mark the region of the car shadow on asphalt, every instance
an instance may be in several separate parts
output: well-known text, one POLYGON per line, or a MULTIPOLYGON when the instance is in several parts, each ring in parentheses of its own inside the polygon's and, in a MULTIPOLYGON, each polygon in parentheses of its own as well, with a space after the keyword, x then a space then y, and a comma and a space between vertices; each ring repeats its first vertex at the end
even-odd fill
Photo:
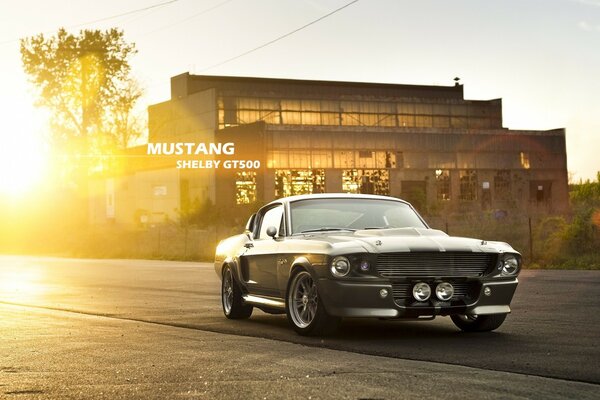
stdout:
MULTIPOLYGON (((502 328, 493 332, 471 333, 464 333, 454 326, 447 318, 440 317, 432 321, 390 320, 366 319, 344 319, 338 330, 325 338, 329 340, 344 342, 351 341, 417 341, 435 339, 447 339, 443 341, 447 346, 449 341, 462 341, 467 338, 472 342, 484 341, 489 346, 490 340, 503 342, 514 339, 514 334, 502 332, 502 328)), ((296 334, 284 315, 270 315, 256 312, 252 317, 246 320, 224 320, 223 323, 218 323, 218 329, 226 333, 238 334, 297 342, 315 341, 319 342, 320 338, 303 337, 296 334)))

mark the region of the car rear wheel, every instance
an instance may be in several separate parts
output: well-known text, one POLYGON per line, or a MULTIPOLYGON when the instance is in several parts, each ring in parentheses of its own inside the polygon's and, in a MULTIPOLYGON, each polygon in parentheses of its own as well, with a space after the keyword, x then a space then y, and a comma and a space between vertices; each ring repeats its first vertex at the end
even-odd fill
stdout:
POLYGON ((221 295, 223 311, 226 317, 230 319, 242 319, 249 318, 254 308, 244 302, 240 288, 234 277, 233 272, 230 266, 225 266, 223 270, 223 275, 221 289, 221 295))
POLYGON ((485 332, 494 330, 501 326, 508 314, 491 314, 489 315, 452 315, 451 318, 455 325, 462 330, 466 332, 485 332))
POLYGON ((310 336, 316 336, 330 334, 336 331, 341 318, 331 316, 327 313, 319 296, 317 285, 308 271, 304 270, 300 270, 293 275, 290 281, 286 298, 286 310, 287 316, 295 331, 301 335, 310 336))

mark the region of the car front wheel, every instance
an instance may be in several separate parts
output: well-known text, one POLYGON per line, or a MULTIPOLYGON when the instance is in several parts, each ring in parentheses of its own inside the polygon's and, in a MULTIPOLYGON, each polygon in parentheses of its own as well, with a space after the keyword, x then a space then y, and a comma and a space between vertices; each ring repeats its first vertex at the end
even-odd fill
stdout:
POLYGON ((286 310, 287 316, 295 331, 301 335, 310 336, 316 336, 330 334, 336 331, 341 318, 331 316, 327 313, 319 296, 316 283, 309 272, 305 270, 300 270, 292 276, 288 289, 286 299, 286 310))
POLYGON ((230 266, 225 266, 223 270, 223 275, 221 289, 221 295, 223 311, 226 317, 230 319, 242 319, 249 318, 254 308, 244 302, 240 288, 234 277, 233 271, 230 266))
POLYGON ((508 314, 491 314, 489 315, 452 315, 451 318, 455 325, 462 330, 466 332, 481 332, 492 331, 500 327, 508 314))

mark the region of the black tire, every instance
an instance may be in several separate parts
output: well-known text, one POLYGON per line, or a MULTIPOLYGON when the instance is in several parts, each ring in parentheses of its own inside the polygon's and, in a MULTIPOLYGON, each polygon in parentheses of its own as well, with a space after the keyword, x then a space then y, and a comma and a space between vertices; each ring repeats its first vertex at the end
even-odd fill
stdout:
POLYGON ((235 278, 233 271, 230 266, 225 266, 223 269, 222 283, 221 288, 221 299, 223 311, 225 316, 230 319, 246 319, 251 316, 253 309, 252 305, 245 304, 239 285, 235 278))
POLYGON ((451 315, 451 318, 455 325, 463 331, 468 332, 483 332, 492 331, 500 327, 506 318, 507 314, 491 314, 489 315, 468 316, 466 315, 451 315))
POLYGON ((338 328, 341 318, 332 316, 327 313, 318 292, 317 286, 310 273, 302 268, 294 272, 290 279, 286 295, 286 312, 288 320, 297 333, 304 336, 322 336, 333 334, 338 328))

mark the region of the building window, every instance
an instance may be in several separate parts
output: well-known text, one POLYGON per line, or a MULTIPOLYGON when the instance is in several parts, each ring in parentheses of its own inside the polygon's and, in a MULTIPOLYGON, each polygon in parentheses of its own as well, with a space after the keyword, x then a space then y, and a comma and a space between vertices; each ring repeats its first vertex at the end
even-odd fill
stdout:
POLYGON ((269 151, 267 156, 267 168, 275 168, 273 169, 282 168, 289 168, 289 151, 269 151))
MULTIPOLYGON (((371 169, 396 168, 396 154, 391 152, 381 151, 357 151, 355 155, 355 164, 356 168, 367 169, 371 169)), ((351 165, 339 165, 342 167, 347 167, 351 165)))
POLYGON ((486 181, 485 180, 482 184, 482 192, 481 197, 482 209, 485 210, 489 209, 491 206, 490 182, 486 181))
POLYGON ((477 174, 475 170, 460 170, 460 200, 466 201, 470 201, 477 200, 477 191, 478 187, 477 178, 477 174))
POLYGON ((537 202, 541 202, 544 201, 545 194, 543 185, 537 185, 536 196, 536 200, 537 202))
POLYGON ((288 168, 307 169, 312 169, 333 168, 333 155, 331 151, 327 150, 289 150, 276 150, 267 152, 267 168, 280 169, 288 168))
POLYGON ((275 196, 278 198, 302 194, 321 193, 325 193, 325 170, 321 169, 306 169, 302 170, 275 170, 275 196))
POLYGON ((236 172, 236 204, 248 204, 256 202, 257 197, 256 180, 257 172, 248 172, 244 171, 242 172, 236 172))
POLYGON ((437 195, 437 199, 443 201, 451 200, 450 170, 443 170, 439 169, 435 171, 436 181, 437 195))
POLYGON ((432 127, 432 118, 431 116, 427 116, 419 115, 417 116, 416 117, 416 127, 432 127))
POLYGON ((380 102, 368 100, 357 101, 335 100, 281 99, 265 97, 250 97, 222 96, 217 99, 219 128, 262 120, 272 124, 328 125, 407 127, 468 128, 487 128, 501 125, 498 112, 493 109, 494 106, 485 102, 467 107, 463 104, 450 104, 440 103, 430 104, 422 103, 380 102))
POLYGON ((229 97, 222 98, 218 100, 219 111, 219 124, 221 128, 238 125, 237 116, 237 103, 235 98, 229 97))
POLYGON ((467 169, 476 167, 476 158, 474 153, 457 153, 457 168, 467 169))
POLYGON ((397 152, 396 155, 396 164, 398 168, 404 168, 404 156, 403 152, 397 152))
POLYGON ((405 152, 403 162, 404 160, 404 168, 408 168, 427 169, 428 167, 428 157, 426 153, 414 152, 405 152))
POLYGON ((311 168, 311 154, 310 150, 290 150, 289 153, 289 168, 296 168, 300 169, 305 168, 311 168))
POLYGON ((389 171, 384 169, 351 169, 347 170, 344 170, 342 176, 342 191, 348 193, 358 193, 384 195, 389 195, 389 171))
POLYGON ((496 199, 502 200, 506 200, 510 199, 511 195, 511 181, 510 170, 498 170, 494 178, 494 195, 496 199))
POLYGON ((456 157, 455 153, 443 152, 436 152, 428 154, 428 162, 429 168, 436 169, 441 169, 456 168, 456 157))
POLYGON ((398 115, 398 125, 401 127, 414 127, 415 125, 415 119, 414 115, 398 115))
POLYGON ((433 126, 437 128, 449 128, 450 126, 450 119, 447 117, 440 117, 434 116, 433 119, 433 126))
POLYGON ((455 128, 466 128, 468 127, 467 118, 465 117, 451 117, 450 122, 450 127, 455 128))
POLYGON ((397 162, 396 158, 396 154, 392 152, 382 151, 377 151, 376 154, 376 164, 378 168, 395 168, 397 162))
POLYGON ((552 181, 530 181, 530 200, 535 203, 543 203, 550 202, 551 198, 551 193, 552 181))
POLYGON ((335 149, 334 154, 334 168, 355 168, 355 151, 351 150, 344 150, 340 151, 335 149))
POLYGON ((529 169, 530 167, 530 162, 529 153, 525 152, 520 152, 520 161, 521 167, 525 169, 529 169))

